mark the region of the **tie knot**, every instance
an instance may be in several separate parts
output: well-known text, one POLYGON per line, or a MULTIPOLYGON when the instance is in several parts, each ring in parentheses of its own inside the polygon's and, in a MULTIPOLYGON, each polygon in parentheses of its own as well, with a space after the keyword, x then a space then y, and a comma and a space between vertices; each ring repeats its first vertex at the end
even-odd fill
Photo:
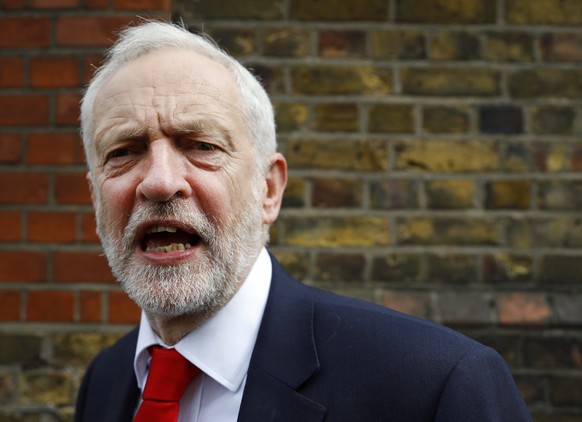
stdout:
POLYGON ((174 349, 165 349, 156 345, 150 349, 151 360, 148 377, 145 389, 142 396, 144 400, 167 401, 179 401, 188 385, 200 372, 198 368, 190 362, 174 349))

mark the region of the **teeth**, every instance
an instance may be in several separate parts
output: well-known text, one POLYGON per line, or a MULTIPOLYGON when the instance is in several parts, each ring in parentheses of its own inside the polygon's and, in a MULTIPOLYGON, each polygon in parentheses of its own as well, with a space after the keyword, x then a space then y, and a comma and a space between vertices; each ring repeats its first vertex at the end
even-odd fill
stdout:
POLYGON ((166 253, 174 251, 180 251, 185 250, 191 248, 191 245, 188 243, 183 244, 179 243, 173 243, 171 244, 166 246, 162 246, 153 248, 148 247, 146 250, 147 251, 162 252, 166 253))
POLYGON ((156 226, 149 228, 147 231, 148 234, 160 232, 167 232, 174 233, 178 230, 177 229, 176 227, 168 226, 156 226))

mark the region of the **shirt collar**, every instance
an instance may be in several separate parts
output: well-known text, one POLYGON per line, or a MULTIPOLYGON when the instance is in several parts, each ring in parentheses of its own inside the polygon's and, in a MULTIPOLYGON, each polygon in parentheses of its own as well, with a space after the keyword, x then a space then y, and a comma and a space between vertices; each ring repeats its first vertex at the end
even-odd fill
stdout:
MULTIPOLYGON (((263 247, 249 274, 235 295, 223 308, 176 344, 175 348, 185 357, 207 375, 231 391, 237 391, 246 375, 266 304, 271 281, 272 267, 269 255, 263 247)), ((143 389, 147 375, 149 358, 148 347, 158 344, 164 345, 152 328, 143 312, 142 313, 134 362, 134 368, 139 388, 143 389)))

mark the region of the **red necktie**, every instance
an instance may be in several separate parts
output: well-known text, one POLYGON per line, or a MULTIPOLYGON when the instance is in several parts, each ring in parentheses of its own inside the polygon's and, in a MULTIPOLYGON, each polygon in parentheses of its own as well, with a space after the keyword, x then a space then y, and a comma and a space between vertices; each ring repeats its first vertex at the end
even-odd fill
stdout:
POLYGON ((150 349, 151 361, 147 381, 142 396, 143 400, 134 419, 134 422, 177 422, 179 410, 179 402, 186 388, 196 375, 200 374, 200 370, 181 355, 174 349, 166 349, 156 346, 150 349))

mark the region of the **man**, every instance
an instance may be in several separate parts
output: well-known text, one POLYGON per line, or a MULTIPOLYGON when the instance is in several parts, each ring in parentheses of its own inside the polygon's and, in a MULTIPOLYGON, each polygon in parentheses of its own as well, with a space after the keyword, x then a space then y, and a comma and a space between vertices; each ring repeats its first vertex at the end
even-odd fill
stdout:
POLYGON ((397 313, 384 308, 312 289, 292 279, 265 250, 269 226, 277 218, 287 177, 285 158, 277 152, 272 108, 267 95, 248 71, 205 39, 166 23, 149 23, 124 31, 84 95, 81 114, 82 129, 99 235, 113 273, 129 296, 143 309, 140 326, 98 356, 88 369, 78 396, 76 420, 104 422, 169 420, 190 421, 529 421, 526 408, 502 359, 494 351, 446 328, 397 313), (186 389, 162 404, 152 391, 173 391, 176 383, 186 389), (181 362, 179 371, 163 366, 160 352, 170 354, 181 362), (194 379, 172 380, 190 371, 194 379))

